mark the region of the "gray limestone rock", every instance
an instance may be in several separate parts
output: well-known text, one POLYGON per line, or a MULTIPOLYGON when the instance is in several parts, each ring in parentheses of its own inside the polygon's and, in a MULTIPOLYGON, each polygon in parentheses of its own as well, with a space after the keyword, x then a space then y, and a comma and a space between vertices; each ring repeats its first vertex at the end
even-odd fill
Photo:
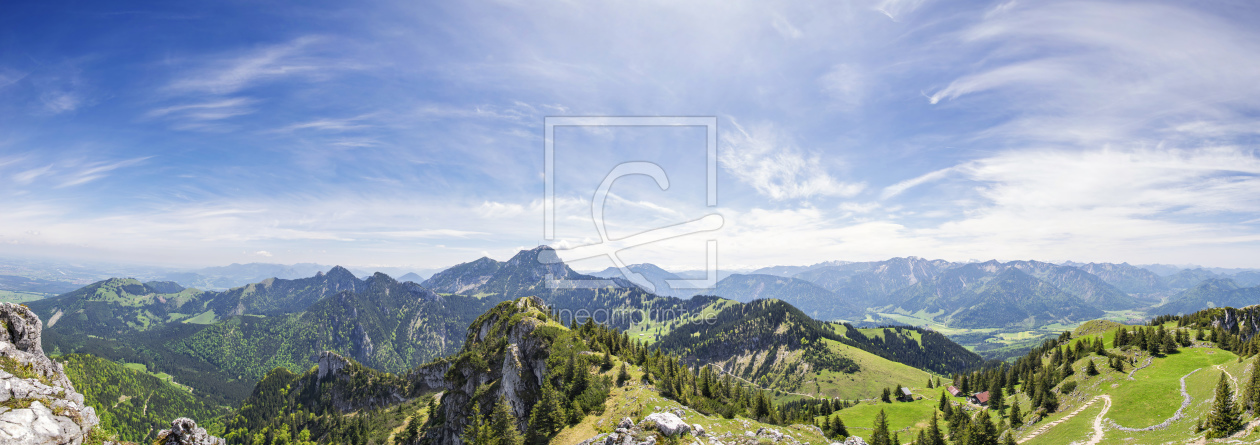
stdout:
POLYGON ((178 418, 173 421, 170 429, 159 432, 156 443, 163 445, 226 445, 225 439, 209 435, 205 429, 198 427, 193 419, 185 418, 178 418))

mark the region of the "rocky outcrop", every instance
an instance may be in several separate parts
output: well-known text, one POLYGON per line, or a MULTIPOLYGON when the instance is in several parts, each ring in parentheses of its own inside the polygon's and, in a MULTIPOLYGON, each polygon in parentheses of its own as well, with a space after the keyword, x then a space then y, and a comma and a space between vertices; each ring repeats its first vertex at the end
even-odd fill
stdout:
POLYGON ((9 303, 0 303, 0 376, 0 444, 83 444, 90 431, 100 423, 94 409, 85 405, 83 395, 76 392, 59 364, 51 360, 43 353, 41 341, 42 324, 38 317, 25 306, 9 303))
POLYGON ((173 421, 170 429, 161 431, 157 436, 156 443, 160 445, 226 445, 225 439, 209 435, 205 429, 198 427, 193 419, 185 418, 178 418, 173 421))
POLYGON ((406 385, 401 382, 385 381, 390 379, 381 378, 377 372, 331 351, 325 351, 320 354, 315 382, 303 381, 300 385, 311 384, 318 385, 325 398, 340 412, 347 413, 366 408, 379 408, 393 405, 407 401, 413 396, 406 385), (371 374, 379 377, 365 379, 378 383, 364 386, 356 386, 352 384, 358 374, 371 374))
POLYGON ((538 297, 525 297, 512 302, 505 302, 480 317, 470 327, 463 351, 448 361, 431 365, 412 374, 414 383, 416 376, 423 375, 427 385, 442 371, 443 393, 440 415, 446 422, 428 432, 428 440, 434 443, 451 444, 462 444, 460 436, 468 421, 473 403, 481 404, 481 412, 489 412, 492 405, 501 397, 505 399, 520 422, 518 426, 523 432, 546 375, 549 342, 533 334, 535 330, 546 323, 542 318, 547 311, 546 305, 538 297), (495 382, 496 390, 473 399, 479 386, 495 382))
POLYGON ((654 429, 658 431, 663 435, 667 437, 672 437, 687 434, 691 432, 691 427, 678 416, 672 413, 654 413, 645 417, 639 425, 650 429, 654 429))

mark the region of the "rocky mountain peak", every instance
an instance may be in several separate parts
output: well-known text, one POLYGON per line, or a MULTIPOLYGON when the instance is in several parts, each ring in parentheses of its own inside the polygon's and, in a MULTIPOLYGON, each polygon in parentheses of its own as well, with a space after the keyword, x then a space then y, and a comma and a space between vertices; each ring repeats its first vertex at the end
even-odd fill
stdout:
POLYGON ((83 395, 75 391, 60 365, 43 354, 41 341, 42 324, 38 317, 25 306, 11 303, 0 303, 0 368, 0 413, 0 444, 84 444, 89 432, 100 423, 94 409, 85 405, 83 395))

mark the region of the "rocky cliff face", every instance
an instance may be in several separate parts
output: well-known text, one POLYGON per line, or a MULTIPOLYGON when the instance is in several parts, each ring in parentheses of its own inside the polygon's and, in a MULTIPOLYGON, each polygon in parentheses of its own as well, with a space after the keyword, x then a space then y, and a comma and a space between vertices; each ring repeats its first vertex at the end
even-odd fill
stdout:
MULTIPOLYGON (((347 413, 365 408, 377 408, 389 406, 404 402, 413 397, 407 386, 394 379, 384 379, 380 374, 330 351, 323 351, 318 361, 317 379, 313 384, 317 385, 324 391, 332 405, 340 412, 347 413), (364 384, 365 380, 370 383, 364 384)), ((300 385, 307 384, 304 380, 300 385)))
MULTIPOLYGON (((463 351, 446 365, 443 386, 444 392, 441 408, 445 423, 430 430, 426 439, 433 443, 450 444, 461 444, 460 434, 464 429, 471 414, 473 403, 481 404, 481 412, 489 412, 490 406, 501 397, 505 398, 521 424, 517 425, 522 431, 545 378, 549 345, 546 339, 534 334, 539 327, 546 325, 546 305, 538 297, 525 297, 512 302, 505 302, 485 314, 472 324, 463 351), (486 384, 495 389, 478 395, 476 390, 486 384)), ((417 372, 432 378, 437 368, 427 371, 417 372)))
POLYGON ((38 317, 25 306, 9 303, 0 303, 0 387, 0 444, 82 444, 99 421, 94 409, 84 404, 84 397, 75 390, 59 365, 44 354, 41 342, 42 324, 38 317))

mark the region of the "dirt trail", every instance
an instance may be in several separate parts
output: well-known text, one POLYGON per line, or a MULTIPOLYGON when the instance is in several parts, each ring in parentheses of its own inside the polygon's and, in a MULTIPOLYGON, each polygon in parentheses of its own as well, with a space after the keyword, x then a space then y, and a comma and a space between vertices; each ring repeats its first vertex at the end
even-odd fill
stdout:
POLYGON ((1073 418, 1077 415, 1090 407, 1096 402, 1101 399, 1105 401, 1105 405, 1103 411, 1095 420, 1095 437, 1091 439, 1091 444, 1098 444, 1093 440, 1101 440, 1102 436, 1102 428, 1101 423, 1103 418, 1110 408, 1111 402, 1110 397, 1106 395, 1101 395, 1095 397, 1069 414, 1059 419, 1042 426, 1030 434, 1018 440, 1017 443, 1023 443, 1040 435, 1057 425, 1073 418))
POLYGON ((1110 397, 1106 395, 1103 395, 1099 398, 1104 398, 1105 403, 1103 409, 1095 419, 1093 424, 1094 434, 1085 445, 1098 445, 1104 437, 1103 421, 1105 416, 1109 411, 1111 407, 1111 401, 1110 397))

